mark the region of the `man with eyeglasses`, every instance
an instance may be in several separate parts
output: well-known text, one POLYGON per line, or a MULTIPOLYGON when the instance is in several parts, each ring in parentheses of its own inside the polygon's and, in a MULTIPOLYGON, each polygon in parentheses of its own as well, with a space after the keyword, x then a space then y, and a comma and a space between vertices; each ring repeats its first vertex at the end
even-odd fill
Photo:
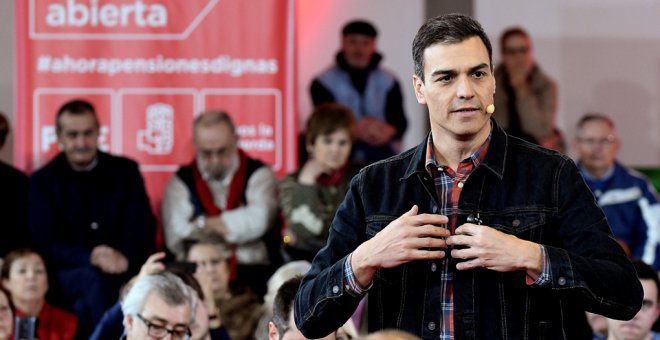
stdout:
POLYGON ((557 89, 555 84, 540 68, 535 62, 533 58, 531 41, 529 35, 522 28, 516 27, 505 31, 500 38, 501 58, 502 62, 495 70, 494 75, 498 86, 494 96, 496 110, 493 116, 508 134, 545 146, 550 147, 554 139, 555 117, 557 97, 557 89))
POLYGON ((579 168, 587 184, 590 188, 604 211, 613 233, 628 255, 654 266, 656 270, 660 270, 660 255, 658 251, 658 242, 660 238, 660 206, 657 193, 648 179, 641 174, 622 165, 616 159, 620 144, 615 132, 615 125, 612 119, 602 114, 587 114, 578 121, 574 148, 577 153, 579 168))
POLYGON ((171 273, 164 272, 157 274, 146 275, 139 278, 130 289, 122 304, 122 310, 124 318, 125 335, 121 338, 126 340, 159 339, 189 339, 191 334, 189 326, 192 322, 194 305, 194 291, 180 279, 171 273))

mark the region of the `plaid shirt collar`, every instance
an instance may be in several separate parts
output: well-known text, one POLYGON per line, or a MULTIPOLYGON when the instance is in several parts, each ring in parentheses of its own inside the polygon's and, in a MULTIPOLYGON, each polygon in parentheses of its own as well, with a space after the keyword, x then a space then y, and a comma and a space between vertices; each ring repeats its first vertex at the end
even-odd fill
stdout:
MULTIPOLYGON (((492 123, 491 125, 491 129, 489 134, 487 138, 481 146, 467 158, 461 161, 461 163, 472 162, 473 166, 473 169, 476 168, 485 157, 491 140, 493 129, 492 123)), ((434 153, 434 148, 433 143, 432 134, 429 134, 427 141, 425 167, 429 173, 429 174, 434 175, 434 171, 440 166, 435 158, 434 153)))

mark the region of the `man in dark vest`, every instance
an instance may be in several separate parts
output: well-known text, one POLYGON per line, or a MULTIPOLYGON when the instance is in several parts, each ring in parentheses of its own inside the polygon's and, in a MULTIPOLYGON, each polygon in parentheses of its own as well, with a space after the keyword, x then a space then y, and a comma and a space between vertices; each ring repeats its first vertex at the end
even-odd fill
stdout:
POLYGON ((346 24, 342 31, 341 51, 336 55, 336 64, 314 79, 311 88, 311 96, 315 106, 325 102, 335 102, 351 108, 357 120, 357 139, 353 147, 351 159, 369 163, 392 156, 400 151, 401 138, 407 127, 407 122, 403 109, 403 100, 399 84, 394 75, 380 66, 382 55, 376 52, 376 40, 377 32, 374 26, 365 21, 358 20, 346 24))
POLYGON ((277 261, 274 247, 279 239, 275 225, 277 208, 276 195, 276 179, 272 170, 261 162, 249 157, 238 146, 238 137, 233 122, 227 113, 219 111, 207 111, 195 118, 193 129, 196 158, 189 164, 181 167, 168 183, 165 191, 162 208, 162 215, 167 248, 182 260, 184 256, 183 240, 192 236, 202 236, 207 233, 220 235, 233 246, 233 275, 236 279, 249 286, 258 294, 265 292, 265 284, 277 261))

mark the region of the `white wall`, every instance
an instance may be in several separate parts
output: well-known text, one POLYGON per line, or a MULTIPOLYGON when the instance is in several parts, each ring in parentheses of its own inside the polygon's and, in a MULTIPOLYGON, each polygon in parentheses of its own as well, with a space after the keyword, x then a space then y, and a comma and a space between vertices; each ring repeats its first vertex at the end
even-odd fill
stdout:
POLYGON ((624 163, 637 166, 660 166, 660 47, 660 2, 647 0, 569 0, 547 1, 503 0, 475 0, 475 16, 484 26, 494 43, 494 56, 499 59, 499 36, 506 27, 513 25, 523 26, 532 36, 535 56, 542 68, 558 82, 559 91, 558 125, 570 142, 573 137, 577 120, 586 112, 601 112, 613 117, 623 143, 619 158, 624 163))
POLYGON ((424 107, 417 103, 414 96, 412 85, 413 64, 411 54, 412 39, 425 19, 425 0, 302 0, 297 2, 298 74, 298 98, 300 113, 300 126, 303 127, 312 110, 312 105, 309 93, 309 87, 313 78, 334 63, 335 57, 340 45, 341 30, 346 22, 356 18, 362 18, 371 21, 378 29, 377 47, 384 57, 382 64, 398 76, 404 97, 404 106, 409 124, 404 140, 404 147, 410 147, 418 144, 425 133, 428 120, 424 107))

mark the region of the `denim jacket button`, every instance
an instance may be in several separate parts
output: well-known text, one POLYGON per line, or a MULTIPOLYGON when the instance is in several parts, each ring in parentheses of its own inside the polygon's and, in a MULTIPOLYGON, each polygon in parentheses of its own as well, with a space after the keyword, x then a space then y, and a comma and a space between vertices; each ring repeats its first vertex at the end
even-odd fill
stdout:
POLYGON ((438 207, 437 206, 433 206, 432 210, 434 214, 435 213, 438 213, 438 207))
POLYGON ((437 270, 437 266, 436 263, 432 263, 431 266, 431 271, 434 272, 437 270))
POLYGON ((432 331, 435 330, 436 326, 435 322, 429 322, 427 328, 432 331))
POLYGON ((96 222, 92 222, 90 226, 91 229, 93 230, 97 230, 99 228, 99 224, 96 222))
POLYGON ((336 294, 339 292, 339 286, 336 285, 332 287, 332 291, 335 295, 336 294))
POLYGON ((558 280, 558 284, 562 286, 566 284, 566 279, 563 277, 559 277, 558 280))
POLYGON ((520 224, 520 220, 518 219, 514 219, 512 222, 512 226, 514 227, 518 227, 520 224))

